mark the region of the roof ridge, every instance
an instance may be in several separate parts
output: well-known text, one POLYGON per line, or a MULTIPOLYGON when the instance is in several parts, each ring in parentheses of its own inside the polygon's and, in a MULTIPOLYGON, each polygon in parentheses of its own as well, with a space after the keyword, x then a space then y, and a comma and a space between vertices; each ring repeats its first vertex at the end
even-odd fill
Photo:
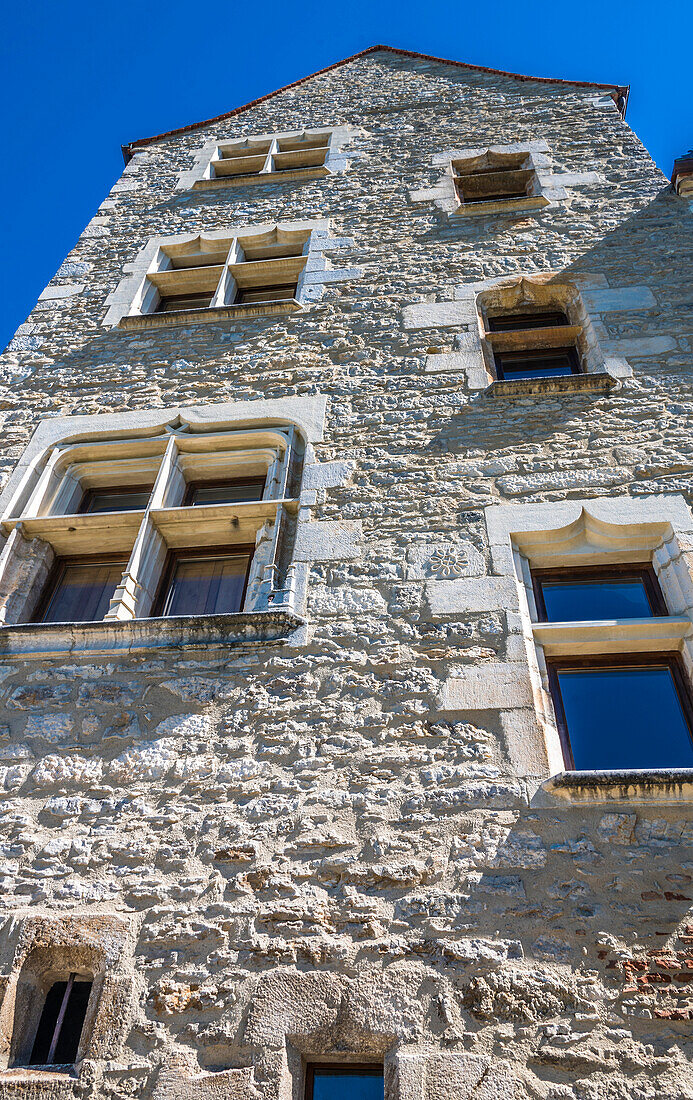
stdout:
POLYGON ((384 52, 414 59, 429 61, 453 66, 473 71, 508 77, 522 81, 570 85, 576 87, 610 89, 616 103, 622 102, 622 113, 624 117, 630 87, 613 84, 570 80, 561 78, 539 77, 530 76, 416 52, 381 44, 376 44, 349 56, 229 111, 216 116, 167 131, 145 138, 137 139, 121 147, 126 161, 133 155, 132 150, 138 147, 143 147, 163 139, 189 133, 195 130, 235 116, 270 99, 283 92, 296 87, 310 80, 356 60, 377 52, 384 52))

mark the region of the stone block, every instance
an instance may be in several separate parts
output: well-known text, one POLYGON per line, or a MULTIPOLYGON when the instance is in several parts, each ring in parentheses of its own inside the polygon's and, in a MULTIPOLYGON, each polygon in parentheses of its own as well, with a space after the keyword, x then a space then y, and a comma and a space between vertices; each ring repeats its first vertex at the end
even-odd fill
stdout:
POLYGON ((476 313, 472 305, 467 300, 454 302, 421 303, 405 307, 403 314, 404 329, 413 330, 431 328, 455 328, 465 324, 478 323, 476 313))
POLYGON ((503 710, 532 707, 534 703, 528 668, 520 663, 489 662, 482 665, 460 668, 447 678, 437 698, 437 705, 440 710, 449 711, 503 710))
POLYGON ((517 587, 514 581, 505 578, 491 577, 428 581, 425 588, 426 596, 433 618, 457 614, 474 614, 500 610, 517 610, 519 606, 517 587))
POLYGON ((354 560, 362 556, 362 526, 360 521, 320 521, 300 525, 297 534, 294 558, 298 561, 316 562, 327 561, 354 560))
POLYGON ((622 288, 602 289, 585 289, 582 293, 583 299, 589 312, 600 313, 624 311, 646 310, 656 308, 657 302, 650 287, 646 286, 631 286, 622 288))

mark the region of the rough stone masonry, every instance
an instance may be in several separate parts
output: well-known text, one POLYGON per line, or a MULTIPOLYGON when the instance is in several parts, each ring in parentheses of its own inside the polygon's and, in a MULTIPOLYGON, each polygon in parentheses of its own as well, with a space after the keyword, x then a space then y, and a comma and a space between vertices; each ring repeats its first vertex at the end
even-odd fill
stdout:
POLYGON ((693 783, 689 774, 570 784, 552 746, 556 725, 533 664, 509 542, 493 518, 509 505, 521 531, 562 528, 593 512, 599 530, 648 531, 672 512, 682 562, 693 545, 693 394, 692 204, 670 187, 621 116, 622 93, 610 87, 521 78, 379 49, 290 87, 234 115, 131 147, 128 165, 1 359, 2 475, 7 482, 41 423, 59 418, 292 399, 326 397, 324 427, 303 476, 301 554, 307 568, 307 603, 300 628, 277 640, 171 639, 154 619, 141 622, 138 646, 110 640, 89 654, 69 630, 41 649, 37 626, 1 628, 0 827, 2 839, 0 971, 1 1097, 302 1100, 304 1066, 311 1061, 384 1061, 387 1100, 681 1100, 693 1097, 693 783), (330 221, 324 271, 320 295, 303 311, 135 330, 103 323, 113 294, 150 238, 311 219, 330 221), (520 281, 577 288, 600 388, 528 388, 502 398, 489 375, 474 302, 520 281), (341 168, 330 175, 224 188, 176 188, 207 141, 348 126, 341 168), (22 982, 75 968, 101 975, 83 1055, 72 1069, 52 1072, 18 1066, 13 1055, 23 1020, 22 982), (469 218, 446 210, 441 182, 454 151, 518 147, 531 151, 546 205, 469 218))

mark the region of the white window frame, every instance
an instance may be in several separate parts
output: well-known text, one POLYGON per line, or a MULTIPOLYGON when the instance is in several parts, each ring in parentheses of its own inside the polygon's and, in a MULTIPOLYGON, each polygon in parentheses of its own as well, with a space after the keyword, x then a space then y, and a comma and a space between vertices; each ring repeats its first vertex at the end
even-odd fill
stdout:
POLYGON ((313 179, 344 171, 348 163, 341 149, 355 131, 353 127, 342 125, 334 127, 318 127, 297 131, 252 135, 230 139, 213 138, 207 141, 196 157, 192 168, 181 173, 176 184, 176 190, 213 189, 264 184, 274 184, 286 181, 313 179), (279 148, 283 142, 310 142, 322 138, 326 139, 324 160, 321 164, 299 168, 282 169, 279 148), (254 165, 259 166, 256 174, 216 176, 216 164, 221 160, 229 158, 235 149, 245 158, 248 154, 254 165), (251 155, 254 147, 259 149, 257 159, 251 155), (279 152, 279 163, 274 159, 279 152))

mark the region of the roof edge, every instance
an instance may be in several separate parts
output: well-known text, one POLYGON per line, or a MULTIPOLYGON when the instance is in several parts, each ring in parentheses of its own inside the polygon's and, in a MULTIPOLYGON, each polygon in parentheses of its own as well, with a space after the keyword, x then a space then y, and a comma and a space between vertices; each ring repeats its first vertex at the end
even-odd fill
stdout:
POLYGON ((136 148, 141 148, 161 140, 185 134, 238 115, 266 101, 283 92, 299 86, 307 81, 343 66, 353 61, 378 52, 383 52, 409 58, 445 64, 475 72, 480 72, 528 82, 567 85, 574 87, 601 89, 609 90, 624 119, 626 110, 630 86, 595 82, 568 80, 561 78, 537 77, 467 63, 402 49, 381 44, 376 44, 349 56, 229 111, 216 116, 144 138, 140 138, 121 146, 126 164, 136 148))

